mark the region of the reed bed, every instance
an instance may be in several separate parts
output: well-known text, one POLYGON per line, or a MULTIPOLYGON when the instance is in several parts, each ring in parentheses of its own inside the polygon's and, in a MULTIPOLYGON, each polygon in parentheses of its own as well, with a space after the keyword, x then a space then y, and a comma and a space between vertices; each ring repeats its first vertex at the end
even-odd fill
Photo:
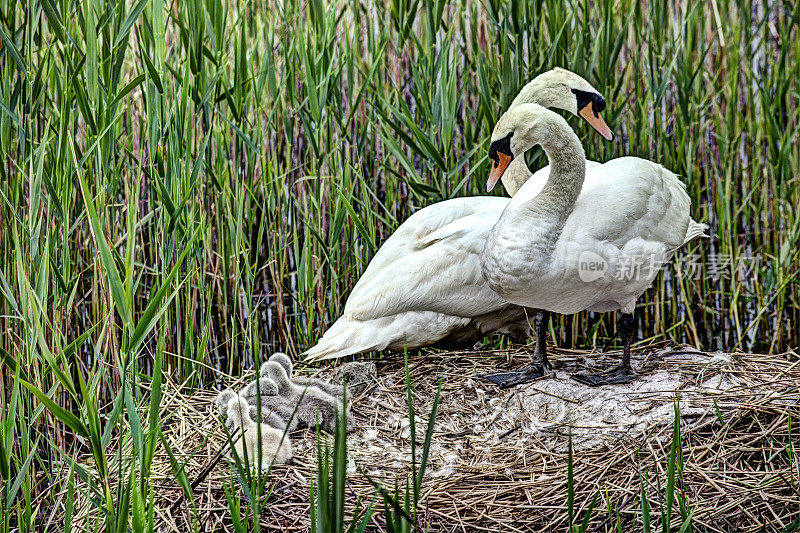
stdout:
MULTIPOLYGON (((442 199, 482 193, 488 168, 486 152, 492 124, 526 80, 555 65, 582 74, 608 98, 606 117, 620 141, 608 145, 570 116, 592 160, 630 154, 658 160, 682 177, 693 200, 693 217, 710 225, 711 238, 683 250, 637 308, 639 338, 688 342, 700 348, 783 353, 800 345, 799 239, 800 109, 798 105, 800 3, 733 0, 649 3, 632 0, 575 1, 425 0, 279 1, 23 0, 0 4, 0 278, 0 428, 0 531, 41 531, 82 475, 106 529, 124 530, 156 520, 151 464, 164 450, 165 385, 180 384, 181 395, 216 388, 226 376, 241 376, 277 348, 295 355, 313 343, 342 310, 348 293, 381 242, 415 210, 442 199)), ((582 314, 555 320, 552 333, 560 346, 587 347, 612 334, 614 317, 582 314)), ((537 151, 529 164, 542 165, 544 156, 537 151)), ((506 341, 487 339, 500 349, 506 341)))

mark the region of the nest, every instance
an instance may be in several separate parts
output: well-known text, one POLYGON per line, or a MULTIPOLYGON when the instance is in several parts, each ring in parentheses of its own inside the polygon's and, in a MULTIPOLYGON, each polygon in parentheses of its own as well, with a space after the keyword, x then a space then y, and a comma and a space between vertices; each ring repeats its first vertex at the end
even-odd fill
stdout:
MULTIPOLYGON (((595 495, 599 495, 589 523, 589 531, 631 530, 641 522, 641 494, 643 481, 654 524, 659 522, 659 501, 663 502, 676 405, 680 410, 683 467, 676 493, 691 512, 696 531, 790 531, 800 526, 798 440, 790 423, 800 415, 800 361, 794 353, 771 356, 748 354, 707 354, 693 350, 658 350, 651 346, 634 354, 633 364, 642 374, 633 384, 586 390, 568 375, 587 364, 612 365, 617 357, 581 351, 558 350, 551 355, 557 375, 503 392, 476 377, 491 370, 527 364, 528 349, 496 351, 431 353, 409 356, 409 369, 414 390, 418 441, 422 440, 437 386, 442 379, 441 398, 420 505, 420 523, 434 531, 494 531, 567 530, 568 444, 572 437, 576 520, 581 520, 595 495)), ((396 482, 403 487, 411 467, 409 422, 402 356, 378 361, 378 380, 353 398, 351 414, 357 429, 348 436, 348 508, 371 501, 376 490, 364 474, 393 488, 396 482)), ((231 466, 224 459, 204 475, 226 440, 213 406, 215 391, 191 391, 168 381, 163 388, 163 434, 190 481, 200 480, 193 495, 201 530, 232 531, 225 489, 238 491, 246 503, 231 466)), ((262 507, 262 526, 288 531, 309 531, 309 487, 316 474, 316 436, 301 429, 291 435, 296 452, 291 464, 274 467, 267 481, 272 490, 262 507)), ((151 474, 157 502, 156 520, 163 532, 191 530, 195 517, 187 501, 175 506, 182 493, 162 446, 158 448, 151 474)), ((73 520, 94 521, 97 512, 84 501, 73 520)), ((380 504, 370 524, 376 531, 384 530, 380 504)), ((672 528, 680 529, 678 503, 674 505, 672 528)), ((225 385, 243 387, 251 375, 225 385)))

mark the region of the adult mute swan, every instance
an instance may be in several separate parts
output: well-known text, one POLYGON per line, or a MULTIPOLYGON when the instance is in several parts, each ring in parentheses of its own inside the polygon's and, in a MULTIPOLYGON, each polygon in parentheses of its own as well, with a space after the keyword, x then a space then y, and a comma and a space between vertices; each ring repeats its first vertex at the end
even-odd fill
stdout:
MULTIPOLYGON (((508 204, 509 198, 491 197, 465 197, 440 202, 414 213, 392 234, 378 251, 353 289, 346 303, 343 315, 326 332, 317 344, 305 352, 306 362, 331 359, 374 350, 402 350, 437 344, 454 345, 470 345, 490 332, 508 330, 525 321, 527 309, 504 301, 486 283, 481 272, 480 255, 490 230, 508 204)), ((567 70, 557 68, 537 76, 521 90, 510 108, 529 100, 545 106, 561 109, 582 117, 610 141, 614 136, 599 114, 605 107, 605 100, 586 80, 567 70)), ((508 163, 501 180, 511 196, 532 176, 522 157, 508 163)), ((547 179, 546 168, 535 176, 543 182, 547 179)), ((537 338, 544 338, 543 334, 537 329, 537 338)))
MULTIPOLYGON (((483 274, 490 288, 508 302, 568 315, 584 310, 600 312, 621 310, 620 333, 624 346, 621 365, 600 375, 579 374, 574 377, 589 386, 628 382, 636 377, 630 366, 630 347, 633 331, 633 314, 637 298, 650 286, 661 266, 670 259, 677 248, 702 234, 707 226, 691 219, 689 197, 682 182, 673 173, 656 163, 635 157, 624 157, 587 169, 583 147, 578 138, 562 117, 536 104, 523 104, 509 109, 499 120, 493 132, 489 155, 494 164, 488 183, 490 187, 500 179, 511 163, 534 145, 542 145, 550 164, 550 172, 545 184, 530 179, 511 200, 489 235, 481 259, 483 274)), ((506 388, 543 375, 549 366, 546 351, 536 351, 530 366, 522 371, 497 375, 492 380, 506 388)))

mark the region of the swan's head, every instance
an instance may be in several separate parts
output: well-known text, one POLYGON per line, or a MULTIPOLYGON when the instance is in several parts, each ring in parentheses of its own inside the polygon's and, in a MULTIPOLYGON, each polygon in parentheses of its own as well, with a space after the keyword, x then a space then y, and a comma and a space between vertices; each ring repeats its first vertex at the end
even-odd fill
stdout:
POLYGON ((561 109, 583 118, 601 135, 611 142, 615 136, 599 114, 606 108, 606 102, 603 96, 586 80, 573 72, 557 67, 536 77, 523 88, 512 103, 510 108, 521 104, 530 103, 538 104, 546 108, 561 109))
POLYGON ((282 352, 276 352, 269 357, 269 361, 274 361, 278 363, 284 367, 288 376, 293 376, 293 364, 291 358, 286 354, 282 352))
POLYGON ((573 135, 571 128, 561 116, 537 104, 521 104, 512 107, 502 115, 497 122, 491 137, 491 142, 488 155, 492 162, 492 169, 487 184, 487 192, 491 191, 496 184, 502 177, 506 169, 513 160, 537 144, 541 144, 543 139, 550 139, 560 137, 566 129, 573 135))

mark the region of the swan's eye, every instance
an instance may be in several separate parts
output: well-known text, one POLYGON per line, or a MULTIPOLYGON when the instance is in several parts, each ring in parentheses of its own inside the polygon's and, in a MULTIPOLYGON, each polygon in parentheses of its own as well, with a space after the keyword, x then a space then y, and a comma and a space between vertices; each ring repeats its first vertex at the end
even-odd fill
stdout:
POLYGON ((593 108, 595 113, 599 113, 606 109, 606 102, 604 98, 599 94, 595 94, 593 101, 593 108))
POLYGON ((595 92, 585 91, 577 89, 572 89, 572 91, 576 96, 578 111, 582 110, 591 103, 593 114, 596 116, 606 108, 606 102, 603 96, 595 92))
POLYGON ((513 158, 513 154, 510 148, 510 141, 515 132, 511 131, 503 138, 493 141, 490 146, 488 156, 494 162, 494 166, 498 165, 500 161, 499 154, 503 154, 513 158))

